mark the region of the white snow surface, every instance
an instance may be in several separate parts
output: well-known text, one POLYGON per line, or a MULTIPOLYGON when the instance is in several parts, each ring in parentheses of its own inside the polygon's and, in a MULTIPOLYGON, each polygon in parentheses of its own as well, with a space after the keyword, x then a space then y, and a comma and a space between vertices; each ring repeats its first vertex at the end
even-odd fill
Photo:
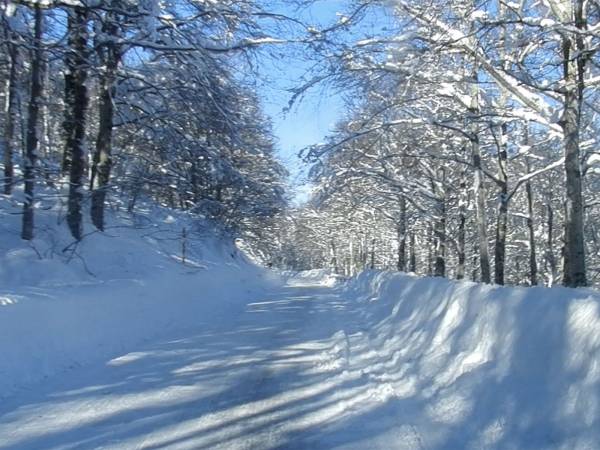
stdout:
POLYGON ((63 371, 93 363, 103 362, 142 343, 187 327, 195 328, 199 322, 209 318, 213 321, 225 320, 232 311, 242 310, 250 298, 274 283, 275 277, 252 263, 230 243, 216 236, 211 227, 199 220, 152 205, 134 215, 109 213, 109 222, 106 233, 98 233, 86 222, 87 237, 75 247, 65 222, 58 224, 56 217, 61 215, 60 206, 48 201, 48 209, 36 210, 36 238, 30 245, 20 239, 20 204, 11 205, 5 198, 0 204, 0 400, 63 371), (185 242, 186 260, 183 265, 183 228, 187 229, 185 242))
MULTIPOLYGON (((279 285, 262 280, 262 289, 238 293, 225 315, 206 307, 197 315, 197 299, 214 306, 216 290, 203 287, 209 278, 198 278, 195 290, 186 290, 185 274, 171 284, 182 283, 176 293, 144 313, 147 318, 159 313, 177 322, 151 340, 133 345, 118 354, 61 373, 4 399, 0 404, 0 449, 292 449, 600 449, 600 294, 590 290, 505 288, 369 271, 352 280, 334 283, 326 270, 293 275, 285 273, 279 285)), ((25 351, 20 337, 37 330, 23 324, 18 334, 6 336, 16 348, 25 351)), ((158 279, 146 305, 153 304, 164 292, 158 279)), ((132 316, 134 312, 104 334, 109 341, 132 316)), ((106 295, 99 301, 108 301, 111 308, 119 303, 106 295)), ((76 306, 65 302, 64 312, 76 306)))
POLYGON ((287 271, 279 273, 281 274, 279 275, 286 279, 288 285, 300 287, 303 286, 312 286, 317 285, 334 287, 341 278, 340 276, 335 274, 329 269, 313 269, 299 272, 287 271))

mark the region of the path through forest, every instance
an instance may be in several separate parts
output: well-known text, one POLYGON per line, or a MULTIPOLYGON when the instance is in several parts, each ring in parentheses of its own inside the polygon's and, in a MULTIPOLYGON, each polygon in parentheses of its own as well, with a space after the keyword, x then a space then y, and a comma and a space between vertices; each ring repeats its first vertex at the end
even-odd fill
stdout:
POLYGON ((352 317, 355 313, 334 288, 297 282, 285 286, 248 305, 246 310, 227 324, 211 323, 199 317, 197 330, 150 344, 99 366, 77 368, 47 381, 41 386, 14 397, 0 406, 0 449, 78 449, 91 448, 124 449, 130 448, 221 449, 317 448, 331 445, 321 442, 325 424, 337 421, 365 399, 355 391, 356 381, 343 376, 343 360, 347 357, 349 340, 343 329, 357 323, 352 317))

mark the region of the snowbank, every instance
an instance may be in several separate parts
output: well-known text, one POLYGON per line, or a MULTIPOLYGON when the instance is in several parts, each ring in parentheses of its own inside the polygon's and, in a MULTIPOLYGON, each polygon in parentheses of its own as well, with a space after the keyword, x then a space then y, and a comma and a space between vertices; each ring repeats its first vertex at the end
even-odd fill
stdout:
POLYGON ((414 445, 398 446, 398 439, 407 434, 396 428, 399 434, 383 439, 385 448, 470 449, 600 449, 600 294, 594 291, 557 288, 504 288, 438 279, 421 279, 406 275, 366 272, 344 286, 345 298, 358 299, 355 310, 359 318, 347 331, 349 350, 344 357, 343 377, 365 381, 371 388, 380 410, 375 421, 359 416, 361 427, 349 427, 343 433, 356 433, 354 437, 345 436, 345 442, 355 442, 359 449, 362 436, 369 435, 368 427, 392 429, 394 425, 410 431, 414 445))
MULTIPOLYGON (((276 282, 267 272, 252 264, 230 244, 213 236, 214 232, 205 224, 183 214, 177 216, 165 209, 151 208, 134 216, 111 214, 107 233, 92 233, 75 247, 65 224, 57 224, 56 218, 61 212, 54 209, 36 211, 37 239, 30 244, 19 239, 20 216, 11 213, 5 203, 0 219, 0 398, 19 388, 71 367, 87 364, 121 354, 143 341, 203 323, 218 323, 242 310, 246 303, 269 285, 276 282)), ((85 224, 88 231, 94 230, 91 225, 85 224)))

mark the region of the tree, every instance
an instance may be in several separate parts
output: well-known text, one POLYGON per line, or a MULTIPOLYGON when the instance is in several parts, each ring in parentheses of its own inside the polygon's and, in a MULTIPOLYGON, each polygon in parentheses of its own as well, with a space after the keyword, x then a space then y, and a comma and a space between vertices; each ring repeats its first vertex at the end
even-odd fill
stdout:
POLYGON ((31 77, 30 98, 28 106, 27 131, 26 138, 26 150, 23 175, 25 182, 24 194, 25 198, 23 209, 23 215, 21 237, 25 240, 31 240, 34 236, 34 213, 33 209, 35 180, 35 171, 39 141, 38 136, 38 119, 42 94, 42 50, 43 14, 41 9, 37 4, 34 10, 34 51, 31 69, 31 77))
POLYGON ((6 79, 6 86, 4 108, 5 119, 2 139, 0 145, 4 153, 3 164, 4 162, 4 191, 5 195, 11 195, 14 181, 13 149, 15 126, 17 122, 17 89, 18 79, 17 75, 19 62, 19 58, 18 33, 13 29, 17 26, 19 19, 13 15, 9 15, 3 9, 2 18, 2 32, 4 36, 4 46, 7 57, 8 71, 6 79))
MULTIPOLYGON (((304 85, 296 91, 295 98, 319 82, 353 93, 347 104, 351 114, 359 116, 334 135, 328 144, 310 149, 308 158, 326 167, 318 172, 330 174, 317 182, 354 192, 367 190, 371 210, 390 194, 364 183, 367 178, 377 178, 408 198, 419 198, 419 202, 431 201, 445 188, 447 199, 432 210, 446 213, 423 215, 424 222, 417 232, 428 247, 424 260, 432 273, 441 273, 445 243, 456 250, 452 273, 462 279, 468 264, 479 264, 482 281, 491 282, 490 266, 494 263, 494 282, 538 283, 537 239, 541 239, 534 218, 540 208, 547 211, 548 247, 545 272, 552 281, 557 268, 552 257, 558 243, 552 230, 556 221, 557 198, 547 201, 547 180, 555 178, 561 166, 566 176, 562 191, 566 200, 565 214, 560 216, 565 232, 564 284, 574 286, 583 285, 581 263, 595 256, 572 250, 592 245, 583 238, 585 223, 570 211, 585 211, 585 198, 593 206, 592 178, 584 184, 585 166, 578 177, 576 170, 588 153, 581 153, 581 122, 585 120, 587 145, 598 141, 591 131, 597 121, 592 103, 598 82, 591 68, 595 67, 598 35, 592 25, 597 13, 586 4, 565 2, 548 10, 537 4, 479 4, 442 1, 426 4, 417 0, 388 3, 355 1, 339 22, 317 31, 320 51, 304 85), (406 165, 396 156, 398 149, 386 143, 387 156, 374 158, 371 143, 385 135, 406 133, 407 126, 421 135, 404 143, 404 153, 426 164, 406 178, 406 165), (374 32, 378 7, 395 11, 394 22, 374 32), (444 177, 432 174, 438 160, 446 161, 445 174, 450 182, 438 184, 444 177), (488 254, 488 234, 493 222, 495 230, 493 261, 488 254), (535 145, 520 142, 523 128, 533 130, 535 145), (478 256, 468 259, 466 244, 475 237, 478 256), (441 142, 453 142, 443 152, 434 129, 447 130, 441 142), (580 266, 574 283, 569 272, 574 258, 580 266), (517 242, 527 242, 528 253, 521 252, 517 242), (427 191, 421 182, 428 179, 434 181, 427 191), (523 266, 528 268, 527 278, 521 275, 523 266), (561 67, 561 71, 548 71, 547 67, 561 67), (447 216, 446 226, 436 219, 447 216), (473 196, 465 190, 472 182, 473 196), (437 141, 437 148, 430 148, 428 143, 437 141), (570 139, 564 128, 570 124, 570 139), (569 164, 566 155, 576 155, 569 164), (557 153, 562 146, 563 158, 557 153)), ((396 202, 386 206, 394 217, 401 209, 396 202)), ((401 226, 395 230, 400 256, 402 239, 401 226)), ((401 255, 394 264, 401 268, 401 255)), ((345 201, 336 191, 337 201, 345 201)))
MULTIPOLYGON (((93 224, 100 230, 104 231, 105 222, 104 217, 104 210, 106 197, 112 165, 112 147, 114 120, 114 103, 116 91, 117 70, 119 66, 123 52, 122 46, 119 42, 120 38, 120 26, 116 12, 110 9, 104 13, 100 27, 101 32, 95 44, 96 51, 100 65, 100 70, 98 112, 99 120, 97 136, 91 172, 90 187, 92 191, 91 202, 91 216, 93 224)), ((120 1, 109 2, 108 8, 120 9, 122 6, 120 1)))
POLYGON ((84 147, 86 116, 88 101, 86 84, 88 65, 88 9, 84 7, 76 7, 68 9, 68 22, 67 26, 68 46, 65 63, 66 67, 65 78, 65 101, 66 115, 64 124, 66 132, 63 169, 69 169, 69 187, 67 221, 71 233, 76 240, 81 240, 83 233, 82 215, 83 187, 83 180, 86 164, 84 147))

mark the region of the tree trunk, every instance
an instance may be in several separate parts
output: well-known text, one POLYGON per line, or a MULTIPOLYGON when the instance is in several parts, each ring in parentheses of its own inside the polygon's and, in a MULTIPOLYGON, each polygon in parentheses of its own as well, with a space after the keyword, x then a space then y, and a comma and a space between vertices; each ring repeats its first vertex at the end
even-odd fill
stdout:
POLYGON ((349 252, 348 271, 348 275, 352 277, 356 274, 355 263, 354 238, 352 237, 349 242, 349 252))
POLYGON ((565 110, 565 120, 563 125, 565 136, 565 174, 566 188, 565 211, 564 275, 563 282, 565 286, 573 287, 586 286, 586 279, 585 256, 583 229, 583 209, 582 186, 580 162, 580 153, 578 139, 578 124, 571 107, 567 106, 565 110))
POLYGON ((68 24, 68 38, 69 48, 66 59, 65 87, 66 121, 71 120, 71 127, 67 132, 65 155, 69 155, 69 190, 67 220, 72 236, 77 240, 81 240, 83 232, 82 222, 83 176, 85 169, 85 154, 84 150, 85 128, 85 116, 87 105, 87 89, 85 83, 87 76, 87 28, 88 14, 85 8, 76 7, 69 11, 68 24))
POLYGON ((473 80, 470 111, 473 116, 471 125, 472 135, 471 139, 472 157, 474 172, 474 193, 476 201, 476 212, 478 236, 478 243, 479 259, 481 275, 481 282, 490 284, 491 280, 488 243, 487 226, 486 205, 485 190, 483 182, 483 174, 478 131, 476 121, 480 111, 479 101, 478 78, 477 72, 478 70, 477 64, 474 64, 473 73, 473 80))
POLYGON ((376 269, 375 268, 375 248, 376 240, 374 239, 372 239, 371 245, 370 260, 370 264, 369 268, 372 270, 376 269))
MULTIPOLYGON (((497 144, 497 150, 499 193, 497 218, 496 223, 496 235, 494 251, 494 282, 499 285, 505 285, 506 245, 507 237, 509 200, 508 191, 508 151, 507 147, 508 139, 508 125, 504 120, 500 127, 500 138, 497 144)), ((499 47, 499 55, 505 72, 509 72, 511 68, 510 58, 506 57, 510 53, 511 37, 507 30, 506 26, 504 23, 501 28, 501 44, 499 47)), ((499 104, 501 108, 505 108, 508 103, 509 96, 505 89, 501 88, 500 93, 499 104)), ((501 17, 506 17, 506 6, 504 1, 498 0, 498 7, 501 17)))
POLYGON ((467 187, 466 174, 463 172, 460 183, 459 203, 458 214, 458 225, 457 248, 457 263, 456 278, 459 280, 464 279, 465 275, 466 251, 465 247, 466 241, 466 215, 468 198, 467 187))
POLYGON ((444 186, 445 180, 445 172, 443 168, 440 168, 437 175, 441 185, 440 194, 439 192, 440 197, 437 203, 437 216, 434 231, 436 241, 435 252, 435 258, 434 275, 437 277, 445 277, 446 271, 445 257, 446 253, 446 206, 445 201, 446 191, 444 186))
POLYGON ((547 227, 546 244, 545 261, 549 265, 550 269, 550 275, 548 284, 551 288, 553 284, 556 277, 556 259, 554 255, 553 242, 553 220, 554 213, 549 200, 546 206, 547 216, 547 221, 546 225, 547 227))
POLYGON ((505 285, 506 238, 507 240, 508 212, 509 201, 508 192, 508 179, 507 170, 508 160, 506 144, 507 128, 507 123, 502 123, 500 141, 498 147, 498 178, 500 189, 498 203, 498 209, 494 255, 494 267, 495 271, 494 276, 494 280, 497 285, 505 285))
POLYGON ((330 266, 336 274, 338 273, 339 269, 338 265, 337 252, 335 242, 332 238, 330 241, 330 266))
POLYGON ((71 168, 72 157, 70 143, 73 139, 72 135, 75 127, 72 102, 72 99, 74 95, 73 74, 65 72, 65 76, 64 97, 65 101, 64 114, 64 119, 62 124, 63 128, 65 143, 61 165, 61 173, 63 177, 68 176, 71 168))
POLYGON ((30 100, 28 107, 28 116, 26 134, 26 150, 24 164, 24 178, 25 182, 24 191, 25 200, 24 201, 21 238, 25 240, 32 240, 34 235, 34 214, 33 205, 34 201, 35 169, 39 139, 37 134, 38 118, 42 93, 42 38, 43 16, 42 9, 36 4, 34 16, 34 43, 35 47, 31 67, 31 77, 30 100))
POLYGON ((368 243, 369 241, 367 235, 364 235, 361 241, 361 260, 362 270, 367 269, 368 253, 369 252, 368 247, 368 243))
POLYGON ((481 276, 481 282, 489 284, 491 281, 489 255, 488 243, 486 205, 485 190, 483 183, 483 174, 481 168, 481 156, 479 152, 479 146, 478 139, 474 140, 478 142, 473 143, 474 150, 473 157, 473 164, 475 168, 475 174, 474 191, 476 199, 476 213, 478 237, 478 244, 479 260, 481 276))
POLYGON ((403 194, 400 198, 399 204, 400 214, 397 231, 398 235, 398 253, 397 270, 403 273, 406 269, 406 233, 407 229, 406 224, 406 200, 403 194))
POLYGON ((471 280, 475 282, 478 281, 478 275, 480 271, 478 269, 479 247, 478 243, 474 243, 473 246, 472 266, 471 279, 471 280))
MULTIPOLYGON (((530 180, 529 179, 526 184, 526 191, 528 206, 528 214, 527 225, 529 233, 529 263, 530 285, 534 286, 538 284, 537 275, 538 270, 537 263, 535 235, 533 214, 534 208, 533 188, 530 180)), ((527 147, 529 144, 529 126, 527 123, 524 132, 524 143, 527 147)), ((525 156, 525 158, 527 173, 531 173, 530 161, 528 156, 525 156)))
POLYGON ((113 13, 107 13, 103 26, 103 32, 109 38, 101 46, 99 52, 104 68, 100 81, 99 98, 99 125, 95 151, 94 153, 90 185, 92 189, 91 206, 91 218, 93 223, 99 230, 104 231, 104 218, 105 200, 110 177, 110 173, 112 165, 112 140, 114 107, 113 100, 116 90, 115 86, 117 70, 121 57, 121 50, 115 40, 118 35, 118 25, 113 13))
MULTIPOLYGON (((586 53, 583 37, 564 33, 562 38, 564 93, 564 112, 560 123, 564 134, 565 174, 566 193, 565 202, 564 240, 563 255, 563 285, 571 287, 587 286, 585 252, 582 184, 582 179, 580 155, 580 134, 582 107, 585 84, 584 80, 585 68, 588 57, 586 53)), ((570 22, 574 19, 575 27, 583 32, 587 26, 583 8, 583 0, 577 0, 563 11, 565 17, 561 18, 566 22, 570 22)))
POLYGON ((427 227, 427 245, 428 249, 427 258, 427 275, 432 277, 433 273, 433 258, 435 242, 432 223, 428 222, 427 227))
MULTIPOLYGON (((583 99, 583 71, 585 66, 584 57, 575 46, 572 38, 564 35, 563 43, 564 105, 564 111, 561 123, 564 134, 565 176, 566 191, 565 206, 565 217, 564 268, 563 285, 570 287, 587 286, 585 256, 582 181, 580 153, 580 137, 581 111, 583 99)), ((581 14, 581 0, 577 0, 575 9, 576 23, 579 29, 581 14)))
POLYGON ((533 191, 531 183, 528 181, 526 184, 526 189, 528 205, 528 214, 527 225, 529 233, 529 261, 530 283, 533 287, 538 284, 537 277, 537 263, 534 226, 533 215, 534 208, 533 201, 533 191))
POLYGON ((417 268, 416 259, 416 249, 415 236, 414 232, 411 232, 410 235, 410 264, 409 262, 410 269, 409 269, 411 273, 416 273, 417 268))
MULTIPOLYGON (((17 112, 17 104, 16 100, 17 94, 17 78, 18 50, 17 46, 9 40, 6 44, 9 61, 9 67, 6 91, 5 96, 5 116, 4 133, 2 145, 4 153, 3 161, 4 163, 4 193, 9 196, 12 192, 12 188, 14 180, 13 152, 14 138, 14 134, 17 112)), ((8 31, 8 38, 12 40, 12 32, 8 31)))

